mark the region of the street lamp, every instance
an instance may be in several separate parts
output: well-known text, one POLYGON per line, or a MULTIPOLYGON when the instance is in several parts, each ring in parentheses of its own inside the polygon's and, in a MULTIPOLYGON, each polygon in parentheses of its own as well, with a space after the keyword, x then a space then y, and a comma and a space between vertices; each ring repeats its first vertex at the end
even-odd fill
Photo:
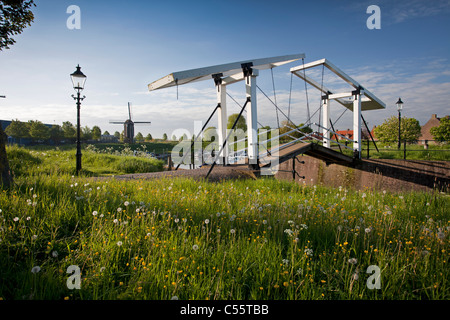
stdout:
POLYGON ((403 103, 400 97, 396 103, 398 112, 399 125, 398 126, 398 149, 400 149, 401 145, 401 112, 403 107, 403 103))
POLYGON ((80 131, 80 113, 81 101, 84 100, 85 96, 81 97, 80 92, 84 89, 84 85, 86 80, 86 76, 81 72, 81 67, 78 65, 75 72, 70 75, 73 85, 74 90, 77 92, 77 95, 72 95, 73 99, 77 101, 77 139, 76 144, 77 142, 76 159, 76 175, 78 175, 81 168, 81 156, 82 156, 81 152, 80 131))

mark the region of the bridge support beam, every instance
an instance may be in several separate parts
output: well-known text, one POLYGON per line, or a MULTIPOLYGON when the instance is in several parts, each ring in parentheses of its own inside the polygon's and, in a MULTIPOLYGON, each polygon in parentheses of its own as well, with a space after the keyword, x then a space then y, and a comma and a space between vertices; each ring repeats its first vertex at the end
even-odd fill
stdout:
MULTIPOLYGON (((226 84, 216 83, 217 91, 217 101, 220 106, 218 112, 219 110, 218 117, 218 140, 219 146, 223 145, 227 136, 227 117, 226 88, 226 84)), ((219 161, 224 165, 228 164, 228 140, 220 155, 219 161)))
POLYGON ((248 152, 249 166, 257 168, 258 166, 258 156, 259 154, 258 141, 257 110, 256 75, 252 73, 252 69, 243 66, 244 75, 246 79, 245 78, 246 95, 247 99, 250 99, 250 108, 247 109, 247 126, 248 148, 248 152))
POLYGON ((361 159, 361 95, 363 94, 362 90, 359 89, 352 92, 353 96, 353 147, 354 157, 361 159))
POLYGON ((330 116, 330 101, 326 95, 322 99, 323 104, 322 105, 322 112, 323 110, 322 116, 323 130, 322 128, 323 138, 323 146, 329 148, 331 147, 330 134, 331 127, 330 116))

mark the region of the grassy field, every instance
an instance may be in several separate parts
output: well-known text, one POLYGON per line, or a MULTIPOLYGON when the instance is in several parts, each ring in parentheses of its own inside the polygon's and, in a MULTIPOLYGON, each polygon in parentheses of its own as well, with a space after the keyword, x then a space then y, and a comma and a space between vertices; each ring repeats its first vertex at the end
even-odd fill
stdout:
MULTIPOLYGON (((450 299, 449 267, 450 199, 445 193, 396 193, 332 189, 319 186, 311 187, 271 179, 231 181, 220 183, 182 179, 128 182, 111 179, 94 179, 87 176, 73 177, 70 171, 63 170, 67 155, 60 151, 33 151, 8 149, 12 160, 19 158, 25 162, 12 165, 17 170, 14 188, 0 192, 0 298, 5 300, 20 299, 90 300, 105 299, 276 299, 450 299), (67 282, 71 274, 67 273, 69 266, 77 266, 81 271, 80 289, 68 289, 67 282), (379 290, 366 284, 372 282, 369 266, 376 266, 380 272, 379 290)), ((86 163, 90 156, 86 151, 86 163)))

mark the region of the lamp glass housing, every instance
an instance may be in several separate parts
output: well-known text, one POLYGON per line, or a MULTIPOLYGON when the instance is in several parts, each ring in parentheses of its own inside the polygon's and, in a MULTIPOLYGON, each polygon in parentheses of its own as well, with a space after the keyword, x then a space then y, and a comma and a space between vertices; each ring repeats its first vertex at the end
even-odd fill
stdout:
POLYGON ((83 90, 84 88, 85 82, 87 77, 81 72, 81 68, 78 64, 76 71, 70 75, 73 84, 73 88, 76 90, 83 90))

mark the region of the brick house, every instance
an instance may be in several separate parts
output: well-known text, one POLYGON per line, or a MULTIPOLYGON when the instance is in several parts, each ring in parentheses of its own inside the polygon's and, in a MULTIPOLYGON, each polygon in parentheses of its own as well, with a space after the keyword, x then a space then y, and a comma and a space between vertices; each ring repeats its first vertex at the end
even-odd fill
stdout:
MULTIPOLYGON (((440 118, 437 117, 437 114, 432 114, 431 118, 430 118, 426 124, 421 127, 421 134, 419 138, 419 143, 421 144, 425 144, 425 140, 430 141, 429 143, 435 143, 431 140, 435 140, 430 132, 430 128, 436 127, 440 125, 440 118)), ((444 117, 449 117, 448 115, 444 117)))

